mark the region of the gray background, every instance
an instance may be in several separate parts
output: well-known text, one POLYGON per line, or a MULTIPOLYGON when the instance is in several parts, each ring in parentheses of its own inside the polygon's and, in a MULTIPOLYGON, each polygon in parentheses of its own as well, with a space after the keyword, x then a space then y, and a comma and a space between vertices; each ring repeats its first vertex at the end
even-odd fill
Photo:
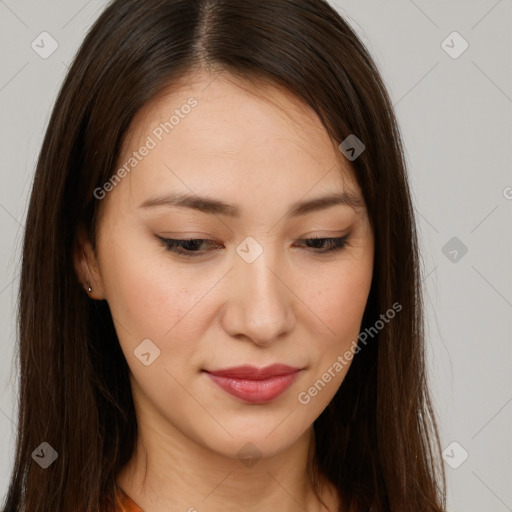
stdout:
MULTIPOLYGON (((427 319, 429 375, 440 426, 448 479, 448 511, 453 512, 512 512, 512 341, 511 217, 512 201, 511 145, 512 117, 511 0, 435 1, 403 0, 332 1, 365 42, 382 73, 394 103, 404 139, 415 206, 418 213, 427 319), (445 51, 460 52, 463 42, 458 36, 446 38, 456 30, 470 46, 455 59, 445 51)), ((70 63, 87 30, 105 6, 105 0, 38 1, 34 0, 0 0, 0 104, 2 114, 0 124, 0 227, 2 238, 0 253, 0 312, 1 318, 0 403, 0 495, 5 495, 12 463, 17 405, 15 359, 15 310, 23 225, 37 156, 55 97, 70 63), (30 47, 44 30, 58 42, 58 49, 45 60, 30 47)))

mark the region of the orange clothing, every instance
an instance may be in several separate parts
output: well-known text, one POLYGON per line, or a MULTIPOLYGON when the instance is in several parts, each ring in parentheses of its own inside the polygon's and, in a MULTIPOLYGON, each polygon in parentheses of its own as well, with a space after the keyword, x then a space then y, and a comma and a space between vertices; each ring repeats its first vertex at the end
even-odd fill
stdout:
POLYGON ((117 496, 115 512, 145 512, 120 488, 117 496))

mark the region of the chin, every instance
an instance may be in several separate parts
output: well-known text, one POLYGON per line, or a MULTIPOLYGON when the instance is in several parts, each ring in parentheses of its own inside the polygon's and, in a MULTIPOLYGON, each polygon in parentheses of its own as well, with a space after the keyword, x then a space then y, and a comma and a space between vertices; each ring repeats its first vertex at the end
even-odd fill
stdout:
MULTIPOLYGON (((202 444, 212 451, 224 457, 239 461, 247 467, 252 467, 259 459, 274 457, 285 451, 300 440, 302 436, 310 436, 308 428, 294 430, 290 430, 290 424, 283 426, 286 421, 281 421, 287 416, 285 411, 271 429, 269 422, 251 428, 247 426, 242 430, 237 428, 226 426, 226 428, 234 437, 230 437, 224 430, 213 435, 209 432, 210 436, 202 441, 202 444)), ((298 426, 296 420, 293 425, 298 426)))

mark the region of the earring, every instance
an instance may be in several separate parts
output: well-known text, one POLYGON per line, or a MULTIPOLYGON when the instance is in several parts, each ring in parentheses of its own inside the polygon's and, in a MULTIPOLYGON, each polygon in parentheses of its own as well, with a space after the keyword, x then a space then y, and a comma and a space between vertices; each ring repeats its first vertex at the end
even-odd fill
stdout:
POLYGON ((91 293, 92 291, 92 289, 89 282, 88 285, 88 292, 91 293))

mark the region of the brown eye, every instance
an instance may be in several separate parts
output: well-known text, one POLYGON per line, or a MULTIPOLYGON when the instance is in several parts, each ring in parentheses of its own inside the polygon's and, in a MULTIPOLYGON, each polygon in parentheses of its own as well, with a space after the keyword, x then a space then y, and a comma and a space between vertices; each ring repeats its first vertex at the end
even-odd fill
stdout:
POLYGON ((342 237, 328 238, 312 237, 314 238, 302 239, 301 241, 306 243, 308 247, 313 249, 317 252, 324 253, 340 250, 344 248, 347 244, 348 234, 342 237))
POLYGON ((218 245, 216 241, 207 239, 170 239, 157 236, 161 241, 163 246, 168 250, 184 256, 199 256, 205 253, 207 251, 201 248, 202 244, 214 245, 218 245))

